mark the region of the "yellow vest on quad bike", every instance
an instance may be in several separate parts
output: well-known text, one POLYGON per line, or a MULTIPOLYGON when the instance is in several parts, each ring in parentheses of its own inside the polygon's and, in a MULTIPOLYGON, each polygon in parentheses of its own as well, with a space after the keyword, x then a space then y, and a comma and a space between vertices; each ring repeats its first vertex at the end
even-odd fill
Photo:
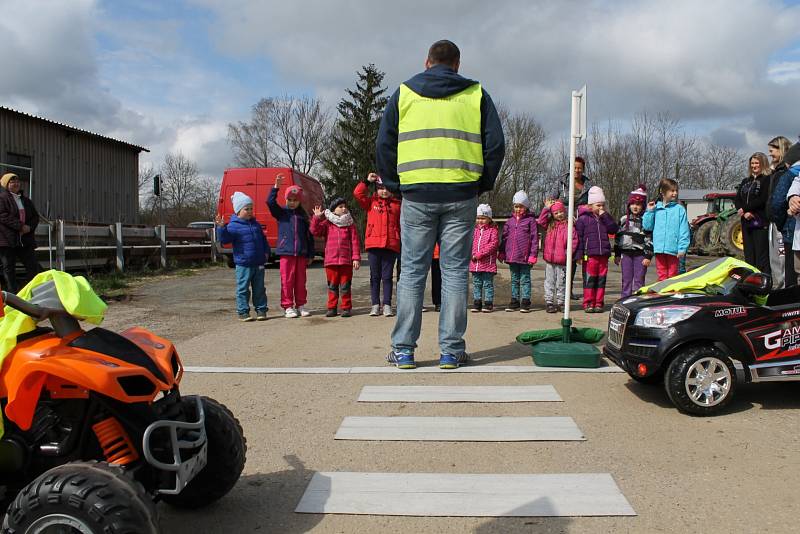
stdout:
MULTIPOLYGON (((24 287, 19 291, 18 296, 26 300, 30 300, 34 288, 51 281, 54 283, 61 304, 68 313, 77 319, 99 325, 102 322, 107 305, 98 297, 84 277, 80 276, 73 276, 67 273, 55 270, 50 270, 38 274, 24 287)), ((16 346, 17 336, 33 331, 36 327, 36 322, 29 316, 6 305, 4 311, 5 315, 0 322, 0 368, 5 358, 16 346)), ((4 434, 2 418, 0 416, 0 437, 4 434)))

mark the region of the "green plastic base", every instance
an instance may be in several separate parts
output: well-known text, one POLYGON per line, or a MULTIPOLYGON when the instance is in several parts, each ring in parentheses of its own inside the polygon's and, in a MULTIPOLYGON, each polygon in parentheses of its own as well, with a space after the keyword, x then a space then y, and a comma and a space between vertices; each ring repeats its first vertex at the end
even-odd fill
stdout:
POLYGON ((532 350, 532 357, 534 362, 537 366, 548 367, 596 368, 600 367, 601 359, 601 353, 596 347, 590 344, 575 342, 567 343, 555 342, 543 342, 533 345, 532 350))

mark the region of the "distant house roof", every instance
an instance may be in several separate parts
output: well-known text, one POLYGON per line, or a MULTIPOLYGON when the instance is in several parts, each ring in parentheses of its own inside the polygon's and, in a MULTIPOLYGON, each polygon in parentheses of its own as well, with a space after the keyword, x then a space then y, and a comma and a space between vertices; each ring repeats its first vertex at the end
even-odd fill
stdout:
POLYGON ((148 149, 140 146, 93 132, 55 121, 38 116, 23 112, 4 106, 0 106, 0 111, 5 111, 22 116, 30 118, 52 125, 57 126, 65 130, 83 134, 126 146, 139 152, 149 152, 148 149))

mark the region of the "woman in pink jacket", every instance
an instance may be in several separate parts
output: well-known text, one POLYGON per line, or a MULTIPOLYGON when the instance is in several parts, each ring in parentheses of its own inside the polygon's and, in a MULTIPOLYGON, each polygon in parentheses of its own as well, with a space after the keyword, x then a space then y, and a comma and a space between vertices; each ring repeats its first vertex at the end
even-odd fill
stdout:
MULTIPOLYGON (((565 294, 565 285, 568 227, 565 208, 561 201, 547 200, 537 220, 539 226, 546 230, 543 247, 543 257, 546 263, 544 290, 546 309, 546 313, 555 313, 563 310, 565 294)), ((577 231, 573 227, 572 251, 574 257, 578 244, 577 231)))
POLYGON ((320 205, 314 207, 314 216, 311 223, 311 232, 314 236, 326 238, 324 266, 325 265, 328 289, 327 317, 337 316, 337 304, 341 293, 342 318, 352 316, 351 286, 353 271, 359 269, 361 256, 360 243, 357 230, 352 217, 347 207, 345 199, 338 197, 331 202, 328 210, 323 211, 320 205))
POLYGON ((487 204, 480 204, 477 209, 476 226, 474 232, 472 254, 469 270, 472 274, 474 303, 472 312, 482 312, 490 313, 493 309, 494 288, 493 279, 497 272, 497 259, 499 244, 499 234, 497 226, 493 221, 491 207, 487 204))

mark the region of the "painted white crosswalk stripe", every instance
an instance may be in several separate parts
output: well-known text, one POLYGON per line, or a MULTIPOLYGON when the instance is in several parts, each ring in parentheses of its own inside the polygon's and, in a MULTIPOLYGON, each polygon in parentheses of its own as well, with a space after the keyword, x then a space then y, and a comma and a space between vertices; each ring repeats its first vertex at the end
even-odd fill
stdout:
POLYGON ((594 369, 590 368, 568 368, 506 365, 494 366, 475 365, 452 370, 441 370, 437 366, 421 367, 414 370, 400 370, 390 366, 344 367, 251 367, 229 366, 187 366, 183 369, 188 373, 253 374, 405 374, 412 375, 422 373, 436 373, 446 375, 494 373, 620 373, 624 372, 621 368, 611 365, 594 369))
POLYGON ((584 436, 571 417, 345 417, 334 438, 342 440, 397 441, 452 441, 475 442, 531 441, 566 441, 585 440, 584 436))
POLYGON ((419 386, 404 385, 400 386, 364 386, 358 399, 359 402, 462 402, 485 403, 525 402, 558 402, 563 401, 552 385, 514 386, 419 386))
POLYGON ((534 474, 367 473, 338 472, 316 472, 295 511, 302 513, 350 514, 405 516, 520 517, 594 516, 625 516, 637 515, 609 473, 534 474))

